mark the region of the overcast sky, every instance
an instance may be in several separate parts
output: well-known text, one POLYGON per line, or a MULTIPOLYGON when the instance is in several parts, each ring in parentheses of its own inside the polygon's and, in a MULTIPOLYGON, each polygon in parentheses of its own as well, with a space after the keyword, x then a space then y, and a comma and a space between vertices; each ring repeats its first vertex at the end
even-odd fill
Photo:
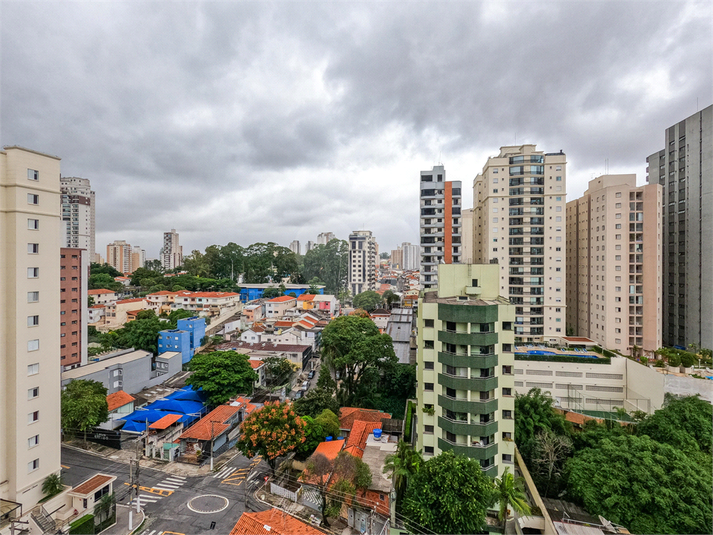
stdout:
POLYGON ((301 240, 302 245, 327 230, 344 239, 355 229, 372 229, 383 252, 403 241, 418 242, 418 173, 442 161, 449 180, 463 180, 464 206, 472 206, 472 179, 502 145, 536 143, 541 150, 568 154, 568 199, 582 195, 588 180, 604 172, 607 159, 610 173, 635 172, 644 183, 646 157, 664 146, 664 129, 712 103, 712 2, 368 2, 15 2, 1 1, 0 144, 19 145, 62 157, 62 175, 90 178, 97 197, 97 252, 105 255, 105 244, 118 238, 146 248, 148 257, 157 258, 163 232, 176 227, 185 253, 214 244, 301 240))

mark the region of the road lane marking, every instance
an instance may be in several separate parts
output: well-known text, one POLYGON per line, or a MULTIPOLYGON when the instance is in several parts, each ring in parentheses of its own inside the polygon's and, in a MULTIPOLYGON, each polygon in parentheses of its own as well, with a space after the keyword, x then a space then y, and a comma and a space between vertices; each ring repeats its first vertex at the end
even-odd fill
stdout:
MULTIPOLYGON (((170 496, 174 492, 173 490, 157 487, 149 487, 141 486, 138 488, 142 491, 147 492, 158 495, 162 497, 170 496)), ((128 482, 124 482, 124 485, 131 486, 128 482)))
POLYGON ((59 465, 64 469, 68 469, 66 470, 70 469, 70 466, 63 465, 59 465))

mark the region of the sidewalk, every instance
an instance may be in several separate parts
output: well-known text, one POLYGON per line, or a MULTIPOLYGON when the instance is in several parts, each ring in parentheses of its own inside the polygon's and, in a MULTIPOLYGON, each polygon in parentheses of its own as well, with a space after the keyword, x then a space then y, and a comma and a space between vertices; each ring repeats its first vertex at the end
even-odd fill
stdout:
POLYGON ((101 535, 127 535, 136 531, 145 519, 143 511, 138 513, 133 509, 132 530, 129 529, 129 506, 117 504, 116 507, 116 523, 112 526, 101 532, 101 535))

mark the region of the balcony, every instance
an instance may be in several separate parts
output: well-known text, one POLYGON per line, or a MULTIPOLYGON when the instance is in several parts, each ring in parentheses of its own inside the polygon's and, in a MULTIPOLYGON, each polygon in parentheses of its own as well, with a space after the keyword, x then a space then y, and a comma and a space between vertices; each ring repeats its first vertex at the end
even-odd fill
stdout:
POLYGON ((481 378, 481 377, 470 378, 461 376, 455 376, 444 373, 438 374, 438 382, 440 385, 458 390, 468 390, 472 391, 487 392, 498 388, 498 379, 494 376, 481 378))
POLYGON ((438 426, 444 430, 459 435, 467 435, 479 437, 482 436, 490 436, 498 432, 498 421, 492 421, 484 424, 476 423, 470 423, 456 420, 443 416, 438 416, 438 426))
POLYGON ((455 367, 469 367, 473 369, 490 368, 498 365, 498 355, 494 354, 475 354, 469 355, 455 354, 447 352, 438 352, 438 360, 441 364, 448 365, 455 367))
POLYGON ((460 413, 465 412, 473 414, 489 414, 494 412, 497 410, 498 402, 497 398, 486 401, 482 401, 476 400, 470 401, 463 399, 458 399, 443 395, 438 395, 438 405, 445 409, 460 413))
POLYGON ((440 331, 438 333, 438 340, 444 343, 448 343, 458 345, 470 345, 487 346, 496 344, 498 341, 498 334, 494 332, 478 333, 452 332, 440 331))
POLYGON ((465 444, 457 444, 442 438, 438 438, 438 446, 441 451, 451 451, 456 454, 464 455, 470 458, 480 460, 484 460, 496 457, 498 449, 496 443, 490 444, 486 446, 469 446, 465 444))

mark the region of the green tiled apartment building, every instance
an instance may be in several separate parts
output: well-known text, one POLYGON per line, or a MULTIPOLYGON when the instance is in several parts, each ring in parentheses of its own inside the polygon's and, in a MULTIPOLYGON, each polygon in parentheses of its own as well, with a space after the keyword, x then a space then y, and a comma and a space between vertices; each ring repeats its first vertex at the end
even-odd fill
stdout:
POLYGON ((418 410, 416 422, 417 446, 427 458, 448 450, 479 460, 485 473, 493 477, 501 476, 506 466, 514 462, 514 336, 515 308, 506 298, 499 296, 499 266, 495 264, 471 265, 443 264, 438 266, 438 289, 425 291, 418 304, 418 410))

